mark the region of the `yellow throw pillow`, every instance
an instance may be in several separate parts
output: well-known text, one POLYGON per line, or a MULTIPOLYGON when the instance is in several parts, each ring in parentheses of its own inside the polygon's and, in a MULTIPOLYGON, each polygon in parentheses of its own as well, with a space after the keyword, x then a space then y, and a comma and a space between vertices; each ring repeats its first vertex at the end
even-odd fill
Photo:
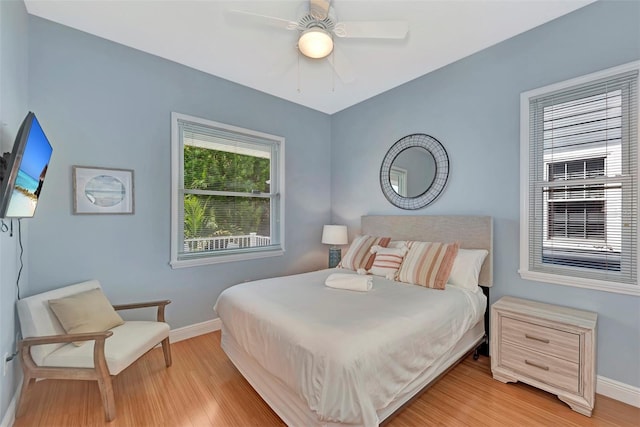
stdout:
MULTIPOLYGON (((56 316, 63 328, 68 334, 79 333, 102 332, 120 325, 124 323, 123 320, 113 308, 111 304, 104 294, 101 289, 94 289, 58 299, 48 300, 49 306, 56 316)), ((86 341, 74 342, 75 345, 80 346, 86 341)))

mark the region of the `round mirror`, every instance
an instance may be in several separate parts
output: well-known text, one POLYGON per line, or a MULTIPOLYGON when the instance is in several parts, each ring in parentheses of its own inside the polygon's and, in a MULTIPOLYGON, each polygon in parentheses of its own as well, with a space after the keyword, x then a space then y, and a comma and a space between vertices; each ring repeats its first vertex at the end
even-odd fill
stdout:
POLYGON ((409 147, 400 152, 396 158, 392 162, 389 179, 393 189, 399 196, 414 198, 419 196, 425 192, 431 185, 435 179, 436 165, 434 156, 427 150, 421 147, 409 147))
POLYGON ((405 137, 396 142, 386 154, 380 172, 380 184, 385 197, 394 205, 403 209, 419 209, 433 202, 443 190, 447 182, 449 170, 449 160, 445 149, 435 138, 424 134, 414 134, 405 137))

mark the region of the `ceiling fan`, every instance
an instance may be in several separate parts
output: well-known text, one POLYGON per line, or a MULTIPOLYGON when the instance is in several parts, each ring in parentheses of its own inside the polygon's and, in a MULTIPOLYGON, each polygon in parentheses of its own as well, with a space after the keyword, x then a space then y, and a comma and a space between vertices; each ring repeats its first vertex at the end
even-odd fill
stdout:
POLYGON ((334 38, 405 39, 408 32, 408 23, 404 21, 338 21, 331 0, 309 0, 308 11, 297 21, 257 14, 250 12, 238 10, 229 11, 259 24, 264 24, 291 31, 298 31, 298 37, 297 48, 302 55, 312 59, 320 59, 327 58, 340 78, 344 81, 352 80, 344 69, 340 70, 335 66, 339 63, 343 67, 347 64, 343 57, 340 61, 335 61, 329 56, 334 50, 334 38))

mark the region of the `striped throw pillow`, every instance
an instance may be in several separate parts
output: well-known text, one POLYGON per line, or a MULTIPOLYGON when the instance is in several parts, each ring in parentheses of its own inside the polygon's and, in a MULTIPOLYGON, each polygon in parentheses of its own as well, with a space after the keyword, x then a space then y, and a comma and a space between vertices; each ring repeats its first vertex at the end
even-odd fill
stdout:
POLYGON ((428 288, 439 289, 444 289, 452 269, 459 247, 459 243, 416 242, 408 242, 409 249, 398 273, 397 280, 402 282, 424 286, 428 288))
POLYGON ((362 269, 369 270, 373 264, 375 255, 370 253, 371 247, 375 245, 386 247, 391 239, 387 237, 376 237, 368 235, 364 235, 362 236, 357 236, 353 241, 347 252, 340 263, 338 267, 355 271, 362 269))
POLYGON ((375 253, 375 258, 372 266, 369 272, 374 275, 385 277, 390 280, 395 280, 398 271, 407 252, 407 247, 405 246, 398 248, 386 248, 374 245, 371 249, 371 253, 375 253))

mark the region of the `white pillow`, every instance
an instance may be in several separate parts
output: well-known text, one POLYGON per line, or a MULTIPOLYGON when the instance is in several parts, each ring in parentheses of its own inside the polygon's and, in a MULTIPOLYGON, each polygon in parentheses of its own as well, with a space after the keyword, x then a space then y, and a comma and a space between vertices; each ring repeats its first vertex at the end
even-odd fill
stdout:
POLYGON ((489 251, 482 249, 464 249, 460 248, 455 258, 448 282, 450 284, 471 290, 475 290, 479 283, 479 276, 482 265, 489 251))
POLYGON ((389 248, 400 248, 407 247, 407 241, 401 240, 395 241, 391 240, 386 247, 389 248))

